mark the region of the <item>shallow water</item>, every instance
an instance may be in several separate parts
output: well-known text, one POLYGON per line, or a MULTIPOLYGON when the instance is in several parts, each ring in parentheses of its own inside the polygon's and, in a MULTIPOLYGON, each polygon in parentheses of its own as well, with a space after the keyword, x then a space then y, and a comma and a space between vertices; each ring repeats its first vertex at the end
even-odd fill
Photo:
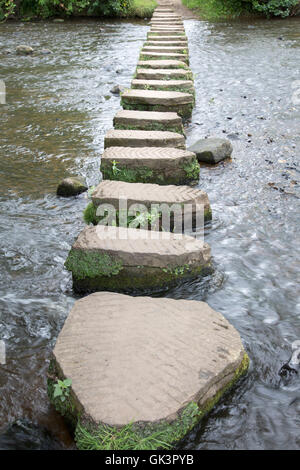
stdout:
MULTIPOLYGON (((238 329, 251 359, 251 371, 180 446, 189 449, 258 449, 299 448, 300 377, 295 375, 283 383, 278 374, 280 367, 290 358, 293 342, 300 339, 299 270, 299 201, 300 105, 292 102, 294 81, 300 80, 300 19, 294 20, 217 23, 189 20, 184 23, 189 37, 190 61, 195 77, 197 105, 187 131, 188 144, 204 136, 229 136, 234 148, 232 161, 201 169, 200 187, 208 192, 213 210, 213 222, 207 229, 207 240, 213 250, 215 273, 203 280, 189 281, 160 295, 180 298, 204 300, 221 313, 238 329)), ((0 338, 6 342, 8 363, 0 368, 0 448, 72 448, 73 444, 60 417, 48 405, 45 380, 49 354, 75 298, 72 293, 70 276, 63 267, 69 248, 82 227, 82 212, 87 203, 86 194, 73 199, 56 198, 56 185, 63 177, 73 174, 85 175, 89 186, 99 182, 99 162, 105 132, 112 126, 112 119, 119 107, 119 98, 109 94, 115 84, 129 86, 147 30, 145 23, 105 22, 88 21, 58 24, 48 23, 0 24, 0 47, 1 79, 5 80, 7 88, 7 105, 0 105, 1 133, 0 184, 0 255, 1 259, 0 338), (23 42, 37 49, 50 48, 54 54, 23 57, 14 55, 14 48, 23 42), (14 420, 23 420, 10 428, 14 420)))

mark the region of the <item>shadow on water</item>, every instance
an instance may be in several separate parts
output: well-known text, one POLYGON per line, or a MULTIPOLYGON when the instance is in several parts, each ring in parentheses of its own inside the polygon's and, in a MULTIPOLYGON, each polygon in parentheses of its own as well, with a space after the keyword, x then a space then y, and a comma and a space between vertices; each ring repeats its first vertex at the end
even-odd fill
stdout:
MULTIPOLYGON (((177 287, 155 295, 203 300, 222 313, 239 331, 252 362, 249 374, 220 403, 180 446, 184 448, 218 449, 281 448, 299 448, 299 373, 283 381, 278 372, 291 356, 293 342, 300 339, 299 266, 299 198, 300 104, 293 101, 294 83, 299 80, 300 46, 300 20, 283 21, 265 21, 214 23, 192 20, 186 21, 191 64, 195 77, 197 105, 186 132, 188 143, 207 136, 228 137, 232 142, 234 151, 232 160, 214 167, 202 166, 199 186, 208 193, 213 208, 213 224, 207 228, 206 241, 211 245, 215 268, 212 275, 183 283, 177 287)), ((86 195, 67 200, 56 197, 55 190, 59 180, 74 173, 83 175, 91 186, 99 181, 99 161, 105 133, 112 125, 113 116, 119 108, 119 98, 112 95, 109 90, 116 84, 129 87, 147 30, 143 23, 90 22, 2 24, 0 45, 1 75, 7 86, 7 105, 1 105, 0 206, 0 248, 1 270, 0 307, 0 339, 4 340, 7 348, 7 364, 0 367, 0 448, 72 448, 73 443, 61 419, 49 405, 46 392, 46 373, 50 352, 66 317, 76 298, 72 293, 70 275, 62 268, 70 247, 83 225, 82 212, 87 203, 86 195), (29 44, 38 51, 33 57, 15 56, 14 49, 19 44, 29 44), (38 53, 41 48, 49 48, 53 54, 43 55, 38 53)))

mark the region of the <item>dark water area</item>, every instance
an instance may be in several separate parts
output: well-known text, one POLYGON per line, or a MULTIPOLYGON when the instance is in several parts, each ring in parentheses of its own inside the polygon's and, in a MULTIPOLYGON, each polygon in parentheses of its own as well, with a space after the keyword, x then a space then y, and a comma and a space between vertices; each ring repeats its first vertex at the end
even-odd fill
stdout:
MULTIPOLYGON (((208 192, 213 211, 213 221, 206 229, 206 241, 211 245, 215 269, 212 275, 200 280, 189 281, 160 295, 178 298, 203 300, 223 314, 239 331, 251 360, 250 372, 219 404, 186 439, 179 447, 189 449, 298 449, 300 442, 300 374, 293 374, 284 381, 279 374, 280 367, 291 357, 293 342, 300 340, 299 239, 299 213, 300 93, 300 19, 265 21, 214 23, 192 20, 185 21, 189 42, 191 68, 195 74, 196 108, 186 130, 188 144, 206 136, 229 137, 234 147, 233 159, 214 167, 202 167, 199 187, 208 192)), ((148 28, 145 23, 83 21, 62 24, 44 23, 0 24, 0 79, 5 81, 7 89, 6 105, 0 105, 0 247, 1 269, 0 302, 0 339, 6 343, 7 362, 0 367, 0 449, 73 448, 74 444, 65 428, 63 421, 49 405, 46 390, 46 374, 50 352, 76 297, 72 293, 71 279, 63 264, 73 241, 83 227, 82 212, 88 202, 86 194, 70 199, 57 198, 55 193, 58 182, 68 175, 81 174, 91 186, 100 182, 99 166, 104 137, 119 106, 119 98, 109 92, 115 84, 129 87, 148 28), (38 51, 34 56, 17 56, 14 52, 17 44, 28 44, 38 51), (48 56, 37 53, 44 47, 54 52, 48 56)))

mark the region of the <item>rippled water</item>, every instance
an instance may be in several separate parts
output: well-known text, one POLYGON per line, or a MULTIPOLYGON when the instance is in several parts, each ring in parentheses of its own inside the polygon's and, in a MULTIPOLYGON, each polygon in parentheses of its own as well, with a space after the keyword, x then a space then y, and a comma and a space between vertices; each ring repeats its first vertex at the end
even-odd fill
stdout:
MULTIPOLYGON (((232 161, 201 169, 200 187, 208 192, 213 210, 213 223, 207 229, 207 241, 211 244, 216 269, 212 276, 198 281, 189 281, 163 294, 171 297, 204 300, 227 317, 239 331, 252 361, 249 374, 184 441, 182 448, 235 449, 294 449, 299 447, 300 376, 296 375, 283 382, 278 374, 280 367, 290 358, 293 341, 300 339, 299 263, 299 202, 300 104, 292 104, 293 83, 300 79, 300 19, 295 20, 213 23, 194 20, 185 21, 197 94, 197 106, 187 129, 188 143, 206 136, 229 136, 235 149, 232 161)), ((82 227, 82 211, 87 204, 86 195, 71 199, 56 198, 55 192, 58 181, 71 174, 83 174, 91 186, 99 181, 99 161, 105 132, 112 126, 112 119, 119 107, 119 98, 109 94, 115 84, 129 86, 147 30, 145 23, 90 22, 48 23, 0 24, 0 47, 1 79, 6 80, 8 104, 0 106, 1 131, 0 188, 0 254, 1 260, 0 337, 7 345, 7 364, 0 367, 0 448, 68 448, 74 445, 60 417, 50 408, 46 393, 45 378, 50 350, 75 299, 72 293, 70 275, 62 268, 69 248, 82 227), (54 54, 23 57, 14 55, 14 48, 23 42, 37 49, 50 48, 54 54)))

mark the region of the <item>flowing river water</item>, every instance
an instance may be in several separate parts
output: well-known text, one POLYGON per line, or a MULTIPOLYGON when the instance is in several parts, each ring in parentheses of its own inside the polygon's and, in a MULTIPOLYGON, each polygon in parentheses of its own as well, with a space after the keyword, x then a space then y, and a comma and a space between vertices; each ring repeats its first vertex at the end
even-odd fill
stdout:
MULTIPOLYGON (((219 404, 178 447, 186 449, 294 449, 300 446, 300 375, 294 374, 284 380, 279 375, 280 368, 291 356, 293 342, 300 340, 299 243, 299 212, 300 96, 300 19, 289 19, 282 21, 257 20, 215 23, 193 20, 185 21, 189 42, 191 68, 195 74, 196 108, 186 130, 188 144, 206 136, 229 137, 234 147, 233 159, 214 167, 202 167, 199 187, 207 191, 213 208, 213 222, 206 227, 206 240, 211 246, 214 259, 214 274, 203 279, 191 281, 156 295, 205 301, 223 314, 238 330, 251 359, 249 374, 219 404)), ((50 406, 46 395, 46 374, 50 351, 76 298, 72 292, 70 275, 63 267, 70 246, 83 227, 82 212, 87 203, 87 194, 71 199, 56 198, 55 191, 58 183, 63 177, 75 174, 83 175, 90 186, 100 182, 99 165, 105 132, 112 127, 112 119, 119 107, 119 98, 109 92, 116 83, 129 87, 148 28, 146 22, 77 21, 61 23, 9 23, 0 25, 0 79, 4 80, 7 88, 6 105, 0 105, 0 246, 1 268, 0 307, 0 339, 6 343, 7 364, 0 366, 0 449, 40 449, 73 448, 73 443, 62 420, 50 406), (15 49, 18 44, 28 44, 37 50, 34 56, 16 56, 15 49), (48 47, 53 53, 45 56, 37 52, 48 47)))

